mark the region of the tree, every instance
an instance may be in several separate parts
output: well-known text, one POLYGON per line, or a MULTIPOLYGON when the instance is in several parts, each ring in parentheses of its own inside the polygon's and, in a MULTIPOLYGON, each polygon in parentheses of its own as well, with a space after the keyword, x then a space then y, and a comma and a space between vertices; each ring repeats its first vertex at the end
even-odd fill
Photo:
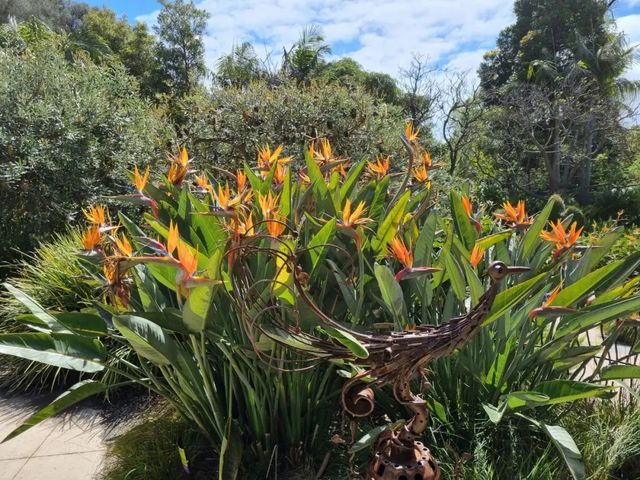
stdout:
POLYGON ((346 86, 360 85, 369 93, 381 99, 387 103, 398 105, 401 93, 395 80, 388 74, 377 72, 367 72, 355 61, 348 56, 339 60, 328 63, 322 69, 319 78, 330 83, 337 83, 346 86))
POLYGON ((83 16, 90 7, 84 3, 77 3, 66 0, 2 0, 0 3, 0 23, 7 23, 10 17, 14 18, 17 22, 22 22, 28 20, 33 17, 38 19, 50 27, 50 28, 59 32, 63 31, 70 32, 75 30, 79 25, 83 16))
POLYGON ((404 92, 401 102, 407 114, 413 121, 417 125, 426 125, 435 113, 435 109, 441 93, 436 74, 440 70, 432 65, 423 57, 415 53, 408 67, 400 70, 401 79, 400 85, 404 92))
POLYGON ((74 35, 79 39, 87 41, 102 42, 109 50, 113 58, 122 63, 130 74, 138 79, 141 92, 146 96, 152 97, 156 94, 166 92, 166 78, 163 74, 162 66, 157 57, 157 45, 156 38, 150 34, 146 25, 138 22, 132 27, 125 17, 117 18, 115 12, 106 8, 93 8, 82 17, 82 26, 74 35))
POLYGON ((224 87, 231 86, 238 88, 246 87, 253 81, 262 77, 263 73, 260 67, 260 63, 253 47, 250 42, 245 42, 240 45, 233 47, 231 53, 220 58, 217 64, 216 81, 224 87))
POLYGON ((485 110, 479 94, 479 85, 471 83, 466 74, 462 73, 454 73, 446 76, 443 83, 443 92, 438 97, 438 119, 441 126, 441 133, 446 149, 449 162, 449 173, 453 174, 461 159, 470 154, 470 148, 478 134, 481 123, 485 120, 485 110))
POLYGON ((621 97, 617 94, 634 86, 632 82, 622 81, 619 77, 632 59, 632 50, 624 46, 624 38, 613 30, 611 22, 606 16, 608 5, 604 0, 518 0, 515 4, 516 22, 499 34, 497 49, 487 54, 479 72, 485 103, 496 106, 501 111, 493 116, 493 132, 505 133, 503 151, 511 150, 514 155, 511 159, 527 170, 542 165, 547 177, 547 190, 575 198, 581 205, 591 202, 593 163, 598 156, 607 155, 610 161, 615 161, 615 147, 611 141, 620 128, 621 97), (541 157, 542 163, 531 155, 541 157))
POLYGON ((158 16, 157 25, 153 28, 159 39, 159 46, 158 53, 165 73, 172 83, 174 91, 180 96, 187 93, 205 76, 207 71, 204 59, 204 43, 202 37, 206 29, 209 13, 196 7, 192 0, 159 0, 163 7, 158 16))
POLYGON ((316 76, 320 68, 324 64, 324 56, 331 53, 331 47, 326 43, 320 27, 316 25, 310 25, 304 28, 298 41, 288 50, 284 49, 282 70, 286 77, 295 79, 299 83, 308 83, 312 76, 316 76))

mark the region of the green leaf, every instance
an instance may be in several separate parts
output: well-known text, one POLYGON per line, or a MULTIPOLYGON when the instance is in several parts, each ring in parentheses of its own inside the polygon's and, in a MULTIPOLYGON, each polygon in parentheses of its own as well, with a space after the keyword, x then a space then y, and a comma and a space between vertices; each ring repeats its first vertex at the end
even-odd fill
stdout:
POLYGON ((546 278, 547 274, 543 272, 536 276, 524 282, 518 284, 498 294, 493 303, 490 313, 482 325, 486 325, 500 318, 505 312, 524 298, 541 282, 546 278))
POLYGON ((448 276, 455 294, 459 301, 464 301, 466 297, 466 285, 464 273, 454 256, 451 252, 443 252, 445 268, 445 272, 448 276))
POLYGON ((552 380, 538 384, 535 388, 536 391, 546 395, 550 398, 546 405, 549 405, 574 401, 580 399, 597 397, 615 390, 615 387, 611 387, 583 382, 568 380, 552 380))
POLYGON ((471 250, 474 246, 477 234, 470 221, 469 217, 463 207, 461 194, 453 189, 450 194, 453 221, 456 230, 467 250, 471 250))
POLYGON ((360 177, 362 171, 366 164, 366 160, 361 160, 350 169, 347 176, 342 183, 342 185, 339 191, 340 199, 340 203, 344 204, 345 200, 350 196, 352 191, 354 187, 357 183, 360 177))
POLYGON ((245 173, 253 191, 256 192, 262 192, 262 181, 254 172, 246 162, 243 166, 243 169, 245 173))
POLYGON ((108 333, 107 327, 104 320, 97 314, 82 312, 63 312, 54 315, 57 321, 72 331, 81 335, 92 337, 106 336, 108 333))
POLYGON ((555 204, 555 199, 550 198, 543 210, 537 217, 534 222, 527 231, 523 239, 523 244, 522 251, 523 257, 527 260, 531 259, 532 256, 540 242, 542 241, 539 236, 547 222, 550 215, 555 204))
POLYGON ((437 221, 437 217, 435 213, 430 213, 427 218, 421 230, 415 245, 414 252, 415 266, 431 266, 431 258, 433 250, 433 245, 435 238, 435 233, 437 221))
POLYGON ((575 480, 582 480, 586 478, 585 467, 581 454, 575 442, 569 433, 562 427, 543 424, 540 424, 542 429, 554 444, 560 453, 575 480))
POLYGON ((387 267, 379 264, 375 264, 374 269, 375 276, 383 298, 385 305, 392 316, 397 330, 402 331, 408 323, 408 314, 401 286, 395 278, 391 270, 387 267))
POLYGON ((358 312, 358 305, 355 293, 355 289, 350 285, 347 284, 347 278, 340 268, 331 260, 326 260, 333 271, 344 300, 351 314, 355 317, 358 312))
POLYGON ((510 230, 506 231, 492 234, 476 240, 475 245, 485 250, 502 241, 509 239, 514 233, 510 230))
POLYGON ((581 332, 606 321, 618 318, 630 313, 634 312, 640 309, 640 295, 626 299, 597 305, 593 305, 571 315, 564 317, 562 325, 556 333, 555 337, 559 338, 566 335, 575 335, 581 332))
POLYGON ((104 369, 103 363, 106 357, 106 350, 100 341, 96 339, 91 339, 74 334, 58 333, 22 333, 18 334, 0 334, 0 354, 11 355, 58 367, 87 372, 96 372, 104 369))
POLYGON ((549 400, 548 396, 539 392, 527 391, 514 391, 505 396, 504 399, 510 409, 515 409, 525 407, 534 407, 546 405, 549 400))
POLYGON ((9 433, 2 441, 2 443, 12 439, 36 425, 81 401, 93 395, 103 392, 107 389, 107 385, 97 381, 91 380, 85 380, 77 383, 46 406, 35 413, 28 418, 18 427, 9 433))
POLYGON ((197 333, 202 332, 205 327, 207 315, 211 301, 213 291, 213 287, 209 286, 199 286, 194 288, 190 289, 189 296, 183 310, 183 320, 188 329, 192 332, 197 333))
POLYGON ((222 440, 220 448, 219 465, 219 480, 236 480, 241 467, 244 447, 242 439, 242 432, 238 424, 238 422, 229 418, 227 430, 222 440))
POLYGON ((327 247, 326 245, 334 235, 336 227, 336 219, 333 218, 325 224, 308 242, 307 247, 311 260, 312 268, 310 274, 313 274, 317 266, 324 256, 327 247))
POLYGON ((352 454, 356 453, 372 446, 376 441, 380 434, 389 428, 389 425, 384 425, 373 428, 352 445, 348 452, 352 454))
POLYGON ((130 343, 136 352, 142 357, 160 366, 169 365, 177 362, 177 346, 174 340, 161 327, 147 319, 141 317, 130 315, 118 315, 113 318, 114 325, 130 343))
POLYGON ((341 344, 349 349, 356 357, 361 358, 368 358, 369 354, 367 350, 353 335, 346 331, 324 327, 322 331, 326 332, 329 336, 337 341, 341 344))
POLYGON ((556 297, 550 304, 554 306, 571 306, 597 289, 599 285, 609 277, 617 274, 618 270, 627 263, 627 259, 624 259, 608 264, 584 276, 574 283, 561 290, 556 297))
POLYGON ((502 402, 498 408, 492 405, 483 403, 482 406, 488 416, 490 421, 495 424, 498 424, 501 420, 506 410, 507 404, 506 402, 502 402))
POLYGON ((24 292, 8 283, 3 283, 4 287, 21 303, 29 309, 29 311, 48 326, 51 331, 70 333, 68 329, 63 326, 36 301, 24 292))
POLYGON ((600 379, 605 380, 623 379, 640 378, 640 366, 636 365, 610 365, 603 368, 600 373, 600 379))
POLYGON ((378 255, 386 255, 386 249, 387 245, 393 238, 396 235, 397 229, 404 215, 407 202, 410 196, 411 191, 406 191, 400 198, 396 204, 388 211, 384 219, 381 223, 376 234, 376 236, 372 241, 372 246, 378 255))
POLYGON ((575 268, 570 275, 573 284, 573 279, 577 279, 581 278, 595 268, 610 250, 613 245, 617 242, 624 233, 623 229, 616 229, 593 243, 583 255, 575 268))

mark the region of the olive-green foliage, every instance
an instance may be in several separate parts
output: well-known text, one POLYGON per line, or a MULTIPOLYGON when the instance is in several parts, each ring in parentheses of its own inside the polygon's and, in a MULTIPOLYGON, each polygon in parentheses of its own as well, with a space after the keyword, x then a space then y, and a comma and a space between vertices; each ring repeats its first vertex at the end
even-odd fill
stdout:
POLYGON ((149 32, 146 24, 139 22, 132 26, 125 17, 117 18, 115 12, 106 8, 93 8, 82 17, 82 26, 76 34, 77 37, 85 41, 102 41, 110 50, 109 60, 113 59, 123 64, 129 74, 135 77, 139 81, 141 91, 144 95, 149 96, 167 91, 166 78, 161 69, 161 64, 157 57, 157 46, 155 37, 149 32))
POLYGON ((335 151, 354 160, 373 156, 378 153, 388 153, 399 148, 398 132, 402 130, 402 114, 399 108, 385 104, 359 89, 352 90, 336 85, 299 87, 292 83, 272 87, 261 82, 252 84, 245 90, 232 88, 214 91, 211 97, 203 94, 185 99, 181 107, 186 114, 188 136, 191 140, 190 151, 199 165, 219 165, 236 166, 246 161, 254 161, 257 149, 267 144, 274 146, 285 144, 285 154, 299 156, 312 139, 326 137, 330 139, 335 151))
POLYGON ((135 163, 142 165, 160 157, 169 134, 163 121, 154 115, 148 104, 139 98, 136 82, 119 66, 96 66, 83 54, 69 62, 53 41, 43 40, 20 52, 10 48, 0 49, 0 161, 3 166, 3 174, 0 178, 0 222, 3 232, 3 240, 0 246, 0 260, 8 260, 15 256, 15 249, 27 251, 33 248, 38 240, 61 228, 78 216, 79 208, 104 196, 122 192, 128 182, 127 173, 135 163))
POLYGON ((195 7, 193 0, 159 0, 163 8, 157 16, 157 23, 153 28, 159 39, 158 50, 158 56, 162 64, 163 71, 170 79, 174 91, 180 95, 187 93, 203 78, 207 71, 204 56, 205 47, 202 37, 206 30, 207 20, 210 15, 207 11, 195 7))

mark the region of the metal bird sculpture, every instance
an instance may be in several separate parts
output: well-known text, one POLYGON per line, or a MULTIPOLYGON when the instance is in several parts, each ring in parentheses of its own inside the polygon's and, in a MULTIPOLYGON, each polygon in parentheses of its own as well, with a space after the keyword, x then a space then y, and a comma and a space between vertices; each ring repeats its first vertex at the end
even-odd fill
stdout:
POLYGON ((363 417, 372 413, 374 408, 373 386, 391 385, 397 401, 410 409, 414 415, 407 423, 392 431, 386 431, 378 439, 374 457, 365 480, 391 479, 402 480, 435 480, 440 478, 440 469, 427 448, 417 440, 427 426, 428 412, 425 400, 411 391, 411 381, 422 377, 426 366, 433 360, 447 356, 473 338, 489 313, 502 281, 507 275, 525 272, 529 268, 508 266, 499 260, 489 264, 487 272, 491 285, 469 312, 439 325, 421 325, 410 331, 387 333, 363 333, 339 323, 324 312, 314 301, 309 292, 308 275, 298 263, 299 252, 289 251, 278 246, 267 248, 249 240, 229 253, 234 256, 234 268, 231 272, 235 303, 239 310, 247 336, 252 339, 257 354, 268 362, 273 360, 264 347, 263 336, 302 354, 310 363, 299 368, 308 368, 321 361, 346 361, 364 368, 361 372, 349 380, 343 387, 341 398, 343 409, 353 417, 363 417), (337 341, 308 332, 300 324, 300 312, 301 304, 315 315, 321 327, 346 333, 357 340, 369 352, 366 358, 357 357, 351 349, 337 341), (243 268, 254 254, 275 256, 279 269, 274 278, 257 280, 251 277, 250 269, 243 268), (288 288, 301 302, 286 303, 276 293, 288 288), (291 281, 288 286, 281 280, 283 272, 291 281))

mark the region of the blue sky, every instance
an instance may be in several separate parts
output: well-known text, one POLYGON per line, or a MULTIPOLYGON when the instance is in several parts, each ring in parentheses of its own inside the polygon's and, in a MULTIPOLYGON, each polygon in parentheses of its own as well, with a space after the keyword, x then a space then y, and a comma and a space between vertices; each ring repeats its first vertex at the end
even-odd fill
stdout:
MULTIPOLYGON (((418 2, 405 0, 197 0, 195 4, 211 13, 205 40, 207 63, 212 69, 220 56, 229 52, 233 44, 251 40, 260 56, 264 57, 269 54, 277 61, 284 45, 289 46, 295 41, 304 26, 312 23, 321 25, 327 41, 333 46, 333 57, 350 56, 369 70, 382 71, 396 76, 400 68, 407 66, 414 52, 429 58, 435 64, 459 71, 475 71, 482 58, 483 53, 495 46, 495 40, 501 29, 513 22, 512 2, 508 0, 422 0, 418 2)), ((109 7, 132 22, 143 21, 152 25, 160 7, 158 2, 151 0, 84 0, 93 5, 109 7)), ((640 44, 640 0, 617 0, 614 12, 620 30, 627 34, 632 45, 640 44)), ((636 65, 627 74, 628 78, 640 79, 640 65, 636 65)))

